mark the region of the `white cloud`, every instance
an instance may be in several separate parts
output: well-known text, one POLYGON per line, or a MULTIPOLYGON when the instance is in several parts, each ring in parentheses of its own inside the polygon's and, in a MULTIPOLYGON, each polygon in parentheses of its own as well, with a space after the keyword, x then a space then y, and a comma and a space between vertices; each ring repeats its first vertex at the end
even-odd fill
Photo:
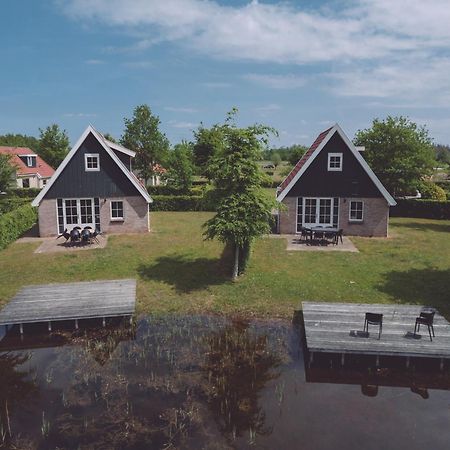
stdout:
POLYGON ((178 107, 166 106, 168 107, 164 107, 164 110, 171 112, 175 112, 191 114, 199 112, 197 111, 199 110, 194 108, 188 107, 178 107))
POLYGON ((263 86, 275 89, 293 89, 301 87, 306 84, 306 79, 302 77, 296 76, 291 74, 285 75, 258 74, 257 74, 247 74, 242 77, 245 79, 254 82, 263 86))
POLYGON ((81 112, 77 113, 67 113, 63 114, 64 117, 68 117, 72 118, 73 117, 82 118, 97 117, 97 114, 91 113, 84 113, 81 112))
MULTIPOLYGON (((450 0, 337 0, 324 6, 306 7, 300 2, 259 3, 254 1, 238 6, 232 6, 213 0, 91 0, 69 0, 61 5, 66 14, 75 19, 90 20, 120 30, 136 40, 130 46, 114 50, 119 52, 145 51, 157 43, 169 42, 186 47, 191 51, 224 60, 238 60, 295 65, 309 65, 311 73, 323 75, 317 80, 325 84, 331 79, 324 76, 325 64, 334 68, 330 78, 334 81, 334 92, 339 95, 376 97, 380 99, 395 98, 422 101, 428 99, 432 102, 448 101, 450 81, 447 56, 450 45, 450 0)), ((302 77, 291 75, 268 75, 248 74, 247 79, 272 88, 299 88, 306 82, 302 77)), ((230 83, 210 82, 203 85, 212 88, 230 87, 230 83)))
POLYGON ((197 128, 198 124, 197 124, 190 122, 179 121, 173 120, 168 121, 168 123, 172 128, 185 129, 192 129, 197 128))
POLYGON ((233 85, 231 83, 227 82, 202 82, 204 83, 200 83, 205 87, 211 89, 218 89, 229 88, 233 85))

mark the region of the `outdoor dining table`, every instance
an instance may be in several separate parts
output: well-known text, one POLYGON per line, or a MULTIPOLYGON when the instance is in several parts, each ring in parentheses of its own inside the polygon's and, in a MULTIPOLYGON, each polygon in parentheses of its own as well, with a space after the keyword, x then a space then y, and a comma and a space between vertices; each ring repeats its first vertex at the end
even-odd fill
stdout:
POLYGON ((306 228, 306 229, 311 231, 310 238, 311 241, 315 239, 318 239, 325 240, 325 233, 328 233, 332 235, 334 239, 339 231, 339 229, 335 227, 322 227, 316 226, 314 227, 306 228))

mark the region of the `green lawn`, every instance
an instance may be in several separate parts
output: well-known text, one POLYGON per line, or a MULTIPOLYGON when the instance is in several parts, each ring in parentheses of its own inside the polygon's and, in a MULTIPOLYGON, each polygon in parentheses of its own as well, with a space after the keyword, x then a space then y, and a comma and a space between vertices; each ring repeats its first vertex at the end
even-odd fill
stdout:
POLYGON ((434 305, 450 317, 450 221, 439 221, 415 219, 391 219, 391 239, 353 238, 361 253, 285 252, 286 243, 284 239, 270 238, 260 239, 255 246, 247 273, 234 284, 228 280, 229 260, 222 253, 222 245, 216 242, 203 242, 200 228, 211 213, 185 213, 160 212, 151 214, 153 231, 147 235, 111 236, 106 249, 58 254, 33 254, 37 244, 16 243, 0 252, 0 304, 6 303, 23 285, 56 282, 133 277, 138 279, 138 312, 213 312, 238 313, 286 317, 291 318, 302 300, 360 302, 377 302, 422 303, 434 305))

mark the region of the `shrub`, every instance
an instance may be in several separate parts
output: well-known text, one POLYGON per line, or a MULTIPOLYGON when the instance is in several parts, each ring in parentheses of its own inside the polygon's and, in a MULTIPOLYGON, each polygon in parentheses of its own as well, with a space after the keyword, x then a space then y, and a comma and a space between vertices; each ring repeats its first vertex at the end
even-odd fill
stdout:
POLYGON ((19 237, 26 231, 33 226, 37 219, 37 210, 30 205, 23 205, 16 209, 0 216, 0 249, 7 247, 10 243, 15 241, 19 237))
POLYGON ((450 219, 450 201, 420 200, 422 199, 397 199, 397 205, 390 210, 390 215, 394 217, 407 217, 418 218, 441 219, 450 219))
POLYGON ((34 199, 41 191, 41 189, 37 188, 16 188, 8 190, 8 194, 12 195, 13 196, 24 198, 32 198, 34 199))
POLYGON ((419 186, 419 190, 421 194, 423 199, 428 199, 442 201, 446 201, 447 197, 445 190, 441 187, 434 183, 430 181, 422 181, 419 186))
POLYGON ((214 211, 213 207, 206 197, 202 196, 182 195, 172 196, 174 195, 152 195, 153 202, 150 206, 150 211, 214 211))
POLYGON ((19 207, 31 202, 31 198, 10 197, 6 197, 4 198, 0 197, 0 215, 7 213, 19 207))

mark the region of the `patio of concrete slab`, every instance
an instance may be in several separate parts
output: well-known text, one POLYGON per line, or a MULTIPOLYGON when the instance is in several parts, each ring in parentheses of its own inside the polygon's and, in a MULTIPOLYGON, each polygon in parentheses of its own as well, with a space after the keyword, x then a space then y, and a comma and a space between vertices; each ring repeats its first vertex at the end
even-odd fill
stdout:
POLYGON ((300 235, 282 235, 280 236, 286 238, 287 242, 287 251, 319 251, 330 252, 360 252, 353 243, 347 236, 343 236, 343 242, 339 241, 338 245, 330 243, 323 245, 318 242, 313 242, 305 240, 300 240, 300 235))

